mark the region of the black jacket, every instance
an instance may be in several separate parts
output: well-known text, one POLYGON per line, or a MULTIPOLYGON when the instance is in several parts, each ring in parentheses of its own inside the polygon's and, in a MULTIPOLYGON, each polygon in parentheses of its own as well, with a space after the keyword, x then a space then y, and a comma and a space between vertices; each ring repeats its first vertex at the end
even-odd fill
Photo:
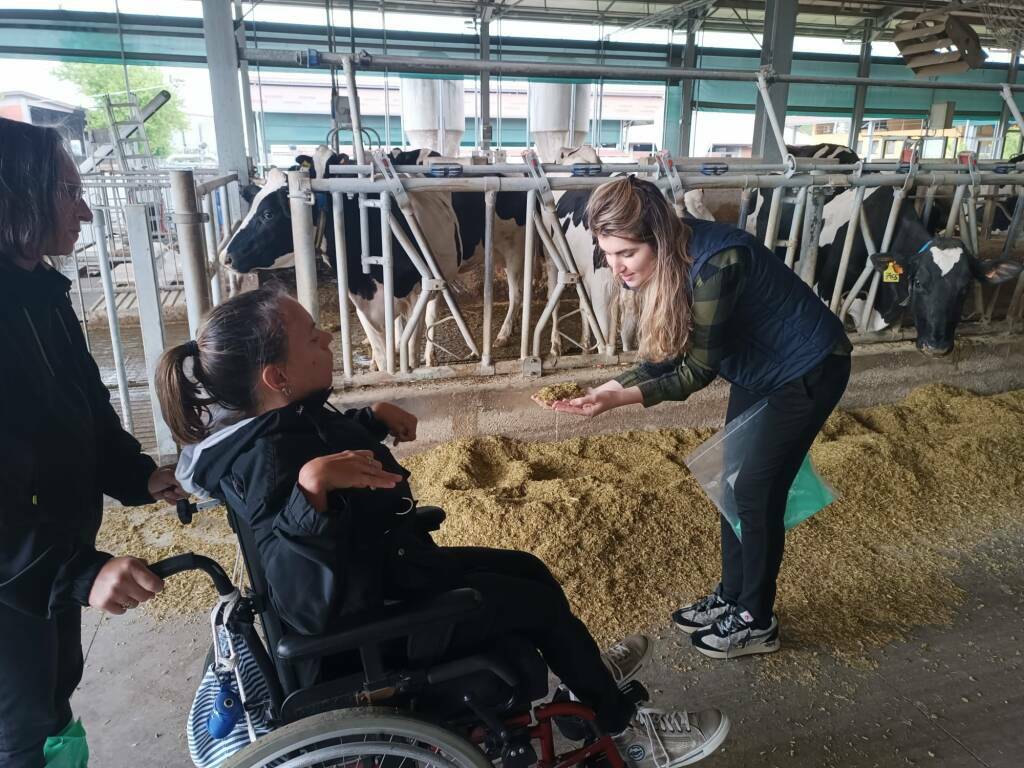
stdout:
POLYGON ((153 502, 146 485, 156 466, 131 435, 123 430, 94 360, 89 354, 68 294, 71 284, 66 277, 44 265, 30 272, 6 265, 0 257, 0 516, 0 601, 11 608, 37 617, 48 617, 65 606, 85 603, 98 570, 112 556, 95 550, 96 535, 101 522, 103 493, 127 505, 153 502))
POLYGON ((382 443, 388 429, 367 409, 339 412, 326 403, 327 391, 241 423, 229 437, 218 441, 216 434, 199 445, 192 466, 191 482, 232 507, 253 533, 274 608, 286 624, 301 634, 318 634, 330 630, 333 622, 345 614, 381 604, 391 587, 414 589, 434 577, 436 546, 414 528, 414 499, 406 479, 392 489, 347 489, 330 493, 327 513, 317 513, 297 485, 298 472, 309 459, 349 450, 371 450, 386 470, 408 477, 408 473, 382 443))

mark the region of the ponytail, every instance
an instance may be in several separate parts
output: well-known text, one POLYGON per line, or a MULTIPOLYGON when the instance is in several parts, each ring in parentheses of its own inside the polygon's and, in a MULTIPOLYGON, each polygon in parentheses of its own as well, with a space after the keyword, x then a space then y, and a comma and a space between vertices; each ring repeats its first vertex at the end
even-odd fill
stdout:
POLYGON ((270 285, 235 296, 214 309, 198 331, 196 339, 166 350, 159 361, 156 380, 157 395, 165 421, 179 444, 193 444, 210 435, 210 405, 247 415, 255 413, 258 406, 258 381, 264 366, 287 360, 287 336, 281 316, 281 302, 287 295, 278 284, 270 285))
POLYGON ((200 361, 198 344, 193 340, 164 351, 158 363, 156 385, 158 398, 164 419, 176 440, 180 444, 190 444, 199 442, 209 434, 209 415, 208 406, 214 401, 210 398, 203 396, 198 382, 186 375, 185 362, 191 358, 193 362, 192 368, 194 377, 200 361))

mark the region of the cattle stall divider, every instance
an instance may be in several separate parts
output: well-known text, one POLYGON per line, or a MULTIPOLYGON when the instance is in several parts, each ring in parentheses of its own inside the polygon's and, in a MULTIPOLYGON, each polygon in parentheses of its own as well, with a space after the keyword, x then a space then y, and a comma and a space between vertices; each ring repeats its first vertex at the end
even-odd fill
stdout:
MULTIPOLYGON (((851 166, 851 171, 837 172, 835 164, 823 163, 818 174, 801 170, 791 176, 728 172, 714 177, 692 172, 677 175, 684 188, 774 189, 773 201, 789 190, 804 198, 806 215, 796 216, 786 251, 795 250, 802 229, 806 239, 808 223, 820 228, 821 213, 813 198, 835 190, 854 190, 854 226, 846 228, 835 289, 828 299, 831 310, 845 317, 861 289, 868 287, 869 297, 856 319, 859 335, 864 337, 878 291, 880 275, 869 261, 844 303, 842 289, 857 236, 864 237, 869 254, 885 251, 891 244, 900 210, 912 186, 945 185, 955 187, 962 200, 968 185, 1024 182, 1024 174, 1001 174, 979 170, 972 178, 961 166, 951 165, 949 173, 929 168, 924 162, 915 167, 914 174, 894 172, 860 173, 868 164, 851 166), (896 187, 879 248, 875 244, 862 206, 868 187, 896 187)), ((486 166, 467 167, 465 176, 442 178, 411 176, 400 179, 402 191, 410 195, 422 190, 479 192, 486 197, 506 190, 527 192, 526 243, 527 255, 538 245, 561 276, 536 323, 531 328, 532 259, 525 259, 520 357, 521 372, 535 376, 548 366, 538 366, 541 334, 549 322, 567 285, 575 285, 579 294, 587 295, 567 244, 558 242, 562 230, 553 214, 541 202, 545 190, 592 189, 608 180, 604 177, 550 177, 544 172, 553 166, 539 166, 539 174, 532 176, 528 165, 503 167, 501 177, 486 166)), ((369 178, 353 178, 359 170, 348 166, 331 166, 347 175, 309 181, 312 192, 329 192, 334 195, 389 192, 395 183, 379 174, 369 178)), ((484 351, 476 373, 490 373, 494 370, 492 341, 487 316, 493 317, 493 211, 487 206, 490 234, 485 226, 484 351), (486 250, 491 251, 489 267, 486 250)), ((420 368, 414 372, 409 345, 421 314, 414 310, 398 344, 399 354, 406 355, 399 372, 419 378, 451 376, 451 368, 420 368)), ((393 219, 389 227, 420 271, 429 270, 420 253, 393 219)), ((342 329, 343 366, 348 380, 352 369, 350 331, 342 329)), ((602 353, 596 361, 614 359, 615 340, 597 335, 602 353)), ((423 281, 424 292, 445 290, 442 276, 423 281)), ((671 179, 664 174, 655 181, 670 199, 674 198, 671 179)), ((814 251, 805 249, 799 263, 802 276, 813 274, 808 259, 814 251)), ((394 173, 424 170, 422 166, 392 166, 394 173)), ((599 330, 599 321, 582 306, 578 311, 599 330)), ((343 231, 340 206, 335 206, 336 231, 343 231)), ((766 240, 776 239, 780 216, 776 213, 775 232, 767 231, 766 240)), ((644 170, 656 172, 649 164, 644 170)), ((342 271, 339 253, 339 276, 342 271)))

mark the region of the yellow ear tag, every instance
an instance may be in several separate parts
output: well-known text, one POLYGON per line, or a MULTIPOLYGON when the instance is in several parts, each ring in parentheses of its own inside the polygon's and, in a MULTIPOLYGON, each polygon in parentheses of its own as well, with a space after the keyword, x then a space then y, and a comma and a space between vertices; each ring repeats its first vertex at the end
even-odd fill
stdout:
POLYGON ((891 261, 883 274, 883 281, 889 283, 898 283, 903 270, 903 268, 895 262, 891 261))

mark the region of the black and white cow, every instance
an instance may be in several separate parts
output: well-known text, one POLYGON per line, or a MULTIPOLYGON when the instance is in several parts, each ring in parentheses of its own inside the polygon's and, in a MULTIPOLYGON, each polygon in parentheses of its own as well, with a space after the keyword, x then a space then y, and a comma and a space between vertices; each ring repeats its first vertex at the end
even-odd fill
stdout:
MULTIPOLYGON (((927 355, 945 355, 953 349, 955 329, 960 319, 967 291, 972 279, 992 284, 1010 279, 1020 271, 1020 265, 1002 261, 980 261, 971 254, 960 239, 934 236, 924 224, 910 202, 903 202, 888 252, 871 257, 873 266, 894 281, 882 280, 867 327, 875 331, 901 321, 908 309, 917 331, 917 348, 927 355)), ((823 301, 830 302, 837 277, 843 245, 853 212, 855 190, 849 189, 831 194, 824 205, 814 281, 817 292, 823 301)), ((863 212, 874 244, 880 247, 894 197, 894 187, 870 187, 865 190, 863 212)), ((789 147, 794 156, 831 157, 844 164, 856 162, 858 158, 850 149, 833 145, 818 145, 814 147, 789 147)), ((851 289, 867 263, 867 247, 858 233, 852 252, 842 291, 844 295, 851 289)), ((764 238, 772 190, 766 190, 764 195, 758 195, 760 208, 747 224, 760 239, 764 238)), ((784 205, 782 210, 780 233, 788 233, 793 210, 793 205, 784 205)), ((855 316, 863 311, 863 299, 856 298, 850 310, 855 316)), ((776 249, 781 257, 783 249, 776 249)))
MULTIPOLYGON (((1019 195, 1014 193, 1015 187, 1010 184, 997 188, 996 193, 999 197, 996 201, 992 224, 992 232, 1008 232, 1013 214, 1018 203, 1019 195)), ((1024 154, 1018 154, 1008 159, 1005 163, 1013 165, 1024 162, 1024 154)), ((985 204, 977 206, 977 215, 979 221, 983 220, 985 204)))
MULTIPOLYGON (((485 213, 484 197, 477 193, 453 193, 428 190, 409 195, 417 219, 445 280, 453 280, 461 271, 482 260, 485 213)), ((226 248, 225 263, 237 272, 288 267, 294 263, 293 245, 286 175, 278 169, 270 169, 263 187, 247 190, 254 194, 249 212, 226 248)), ((345 208, 345 239, 350 298, 371 345, 376 366, 383 370, 385 355, 383 272, 379 265, 372 266, 368 275, 363 273, 357 198, 343 197, 345 208)), ((509 309, 494 342, 499 346, 508 342, 521 297, 526 193, 499 192, 496 201, 494 236, 495 263, 505 267, 509 294, 509 309)), ((418 295, 421 276, 392 233, 394 264, 395 317, 408 317, 418 295)), ((337 254, 332 223, 332 195, 319 193, 315 196, 314 221, 324 221, 323 254, 333 270, 337 254)), ((297 158, 311 163, 311 176, 325 179, 327 166, 347 162, 321 145, 312 158, 297 158)), ((397 165, 421 164, 428 151, 394 152, 392 161, 397 165)), ((371 211, 369 242, 379 249, 381 241, 380 216, 371 211)), ((394 204, 391 211, 411 242, 414 238, 398 206, 394 204)), ((428 305, 428 328, 437 309, 428 305)))

